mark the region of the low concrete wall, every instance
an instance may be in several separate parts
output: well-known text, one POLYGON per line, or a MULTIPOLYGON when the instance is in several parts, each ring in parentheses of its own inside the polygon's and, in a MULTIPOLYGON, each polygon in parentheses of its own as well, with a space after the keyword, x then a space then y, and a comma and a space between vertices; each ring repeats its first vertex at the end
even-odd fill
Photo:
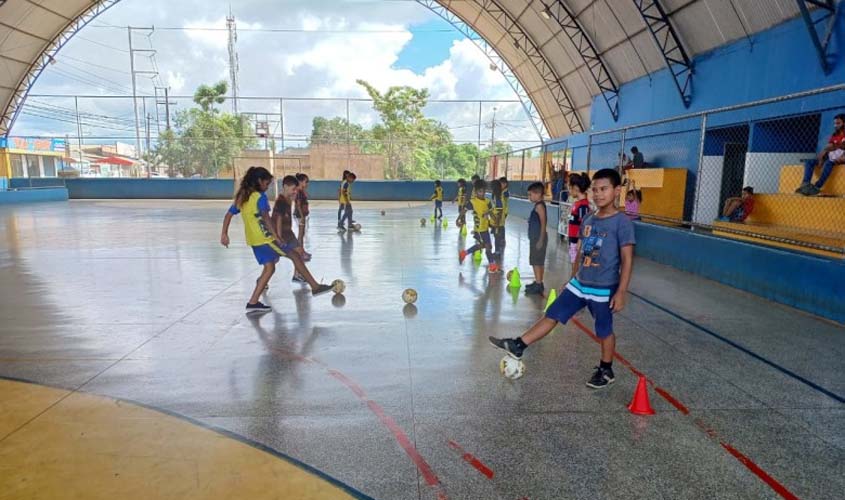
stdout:
POLYGON ((0 191, 0 205, 43 202, 52 201, 68 201, 68 190, 64 188, 44 188, 42 189, 24 189, 8 191, 0 191))

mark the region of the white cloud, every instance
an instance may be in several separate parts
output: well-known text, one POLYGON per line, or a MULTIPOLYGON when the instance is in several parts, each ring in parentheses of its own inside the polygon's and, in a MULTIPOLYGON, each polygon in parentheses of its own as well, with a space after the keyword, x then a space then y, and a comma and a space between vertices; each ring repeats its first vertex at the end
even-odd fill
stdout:
POLYGON ((179 72, 175 72, 168 70, 166 73, 166 84, 170 87, 170 91, 175 94, 181 93, 185 89, 185 85, 186 81, 184 76, 179 72))

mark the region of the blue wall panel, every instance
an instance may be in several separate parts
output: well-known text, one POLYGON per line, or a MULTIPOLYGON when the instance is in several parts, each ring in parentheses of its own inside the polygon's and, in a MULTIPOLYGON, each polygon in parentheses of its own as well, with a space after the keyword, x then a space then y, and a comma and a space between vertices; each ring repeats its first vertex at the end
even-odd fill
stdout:
POLYGON ((12 191, 0 191, 0 205, 10 204, 31 203, 54 201, 68 201, 68 190, 64 188, 45 188, 43 189, 24 189, 12 191))
POLYGON ((232 199, 234 190, 234 184, 232 179, 141 179, 119 178, 80 178, 76 179, 66 179, 65 183, 72 199, 232 199))
POLYGON ((649 224, 636 223, 637 239, 637 255, 761 296, 768 299, 840 322, 845 324, 845 286, 845 261, 828 259, 761 246, 649 224))

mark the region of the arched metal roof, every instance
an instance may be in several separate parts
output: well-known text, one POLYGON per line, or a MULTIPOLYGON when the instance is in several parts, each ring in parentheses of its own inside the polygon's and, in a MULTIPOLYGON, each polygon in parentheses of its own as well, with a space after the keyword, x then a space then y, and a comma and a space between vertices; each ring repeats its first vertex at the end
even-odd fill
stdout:
MULTIPOLYGON (((732 41, 752 35, 800 14, 798 4, 793 0, 768 0, 762 9, 759 0, 436 0, 478 33, 507 65, 522 87, 551 137, 560 137, 589 129, 592 98, 600 95, 615 117, 618 100, 618 86, 671 65, 678 81, 679 95, 666 97, 688 100, 691 96, 689 81, 695 75, 686 64, 693 56, 732 41)), ((92 19, 120 0, 0 0, 0 110, 0 135, 7 134, 31 85, 69 39, 92 19)))

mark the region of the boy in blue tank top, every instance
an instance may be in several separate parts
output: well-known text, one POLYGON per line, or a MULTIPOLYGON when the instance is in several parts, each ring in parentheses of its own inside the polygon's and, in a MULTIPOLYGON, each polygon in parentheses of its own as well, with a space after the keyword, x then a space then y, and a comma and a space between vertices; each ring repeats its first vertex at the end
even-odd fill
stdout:
POLYGON ((596 389, 605 387, 615 381, 612 365, 615 348, 615 337, 613 331, 613 314, 624 310, 633 264, 633 248, 635 244, 634 226, 628 217, 617 209, 614 204, 621 194, 621 178, 618 172, 612 169, 601 169, 594 175, 592 185, 593 198, 598 210, 584 220, 580 228, 578 257, 573 267, 573 277, 559 292, 559 297, 547 310, 546 315, 518 338, 500 339, 489 337, 490 342, 513 357, 519 359, 527 347, 545 337, 560 322, 565 323, 586 306, 595 320, 595 333, 600 338, 601 350, 600 363, 587 383, 588 387, 596 389))
POLYGON ((525 293, 529 295, 544 293, 544 266, 548 242, 547 229, 547 213, 544 198, 544 185, 538 181, 528 187, 528 198, 534 205, 528 221, 528 232, 530 249, 529 256, 529 262, 533 269, 535 281, 525 287, 525 293))

